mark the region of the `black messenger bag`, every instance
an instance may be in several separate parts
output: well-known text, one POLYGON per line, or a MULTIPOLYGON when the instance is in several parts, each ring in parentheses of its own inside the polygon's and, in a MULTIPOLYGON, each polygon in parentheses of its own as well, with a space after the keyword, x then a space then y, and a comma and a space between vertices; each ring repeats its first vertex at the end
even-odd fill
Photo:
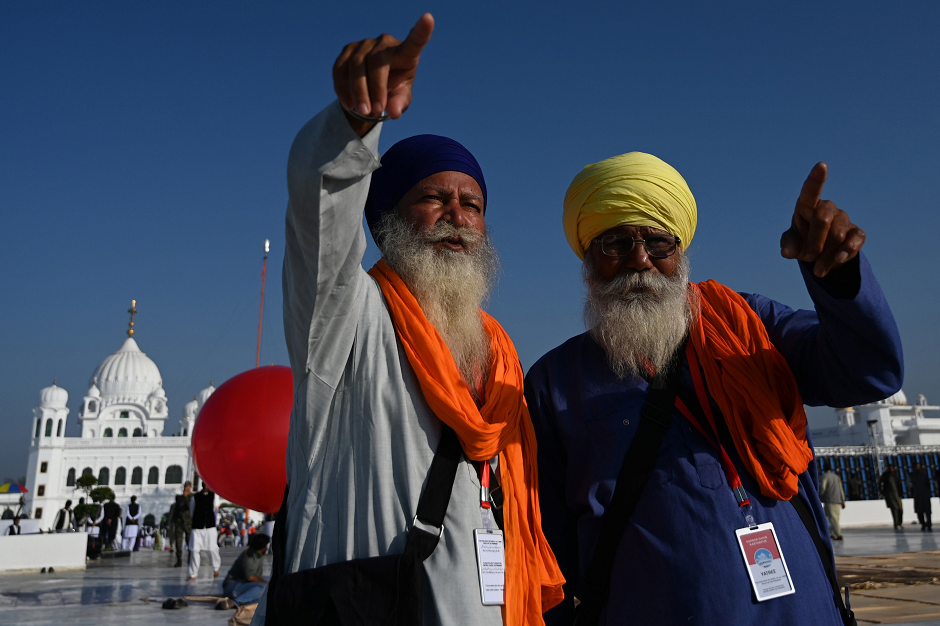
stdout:
POLYGON ((441 436, 403 553, 378 557, 354 559, 287 574, 283 573, 285 562, 287 489, 277 518, 272 541, 274 560, 267 596, 265 626, 420 626, 422 622, 422 597, 423 562, 433 553, 443 532, 443 524, 462 452, 456 433, 444 424, 441 436), (417 521, 438 531, 430 532, 418 527, 417 521))

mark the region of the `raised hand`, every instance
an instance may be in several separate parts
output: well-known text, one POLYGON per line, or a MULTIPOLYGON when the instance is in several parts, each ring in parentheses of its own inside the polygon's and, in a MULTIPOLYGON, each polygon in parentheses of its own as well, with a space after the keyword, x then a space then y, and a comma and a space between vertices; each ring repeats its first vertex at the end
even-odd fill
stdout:
MULTIPOLYGON (((384 34, 375 39, 366 39, 346 45, 333 66, 334 89, 342 105, 348 110, 353 110, 363 116, 378 117, 385 112, 393 119, 398 119, 410 105, 412 98, 412 89, 421 52, 430 39, 434 26, 434 19, 430 13, 424 13, 403 42, 388 34, 384 34)), ((347 114, 350 122, 360 135, 369 130, 373 124, 359 120, 347 114)))
POLYGON ((822 277, 856 257, 866 238, 864 231, 850 221, 847 213, 837 208, 833 202, 819 199, 827 177, 827 165, 821 161, 815 165, 804 183, 794 211, 791 227, 781 235, 781 255, 786 258, 814 263, 814 275, 822 277))

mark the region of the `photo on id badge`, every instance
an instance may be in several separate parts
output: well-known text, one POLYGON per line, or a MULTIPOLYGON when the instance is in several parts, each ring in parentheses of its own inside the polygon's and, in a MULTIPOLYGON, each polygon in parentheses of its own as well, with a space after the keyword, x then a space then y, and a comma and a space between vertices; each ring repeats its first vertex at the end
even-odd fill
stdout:
POLYGON ((795 593, 791 577, 772 523, 765 523, 752 528, 737 529, 736 536, 745 562, 755 595, 759 602, 795 593))

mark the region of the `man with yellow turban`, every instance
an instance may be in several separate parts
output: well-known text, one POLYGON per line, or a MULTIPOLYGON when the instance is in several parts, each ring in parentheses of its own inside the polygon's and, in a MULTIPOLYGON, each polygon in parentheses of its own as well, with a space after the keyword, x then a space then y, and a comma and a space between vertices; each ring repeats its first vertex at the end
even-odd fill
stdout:
POLYGON ((840 595, 803 405, 849 406, 881 400, 900 389, 903 373, 901 343, 894 319, 861 248, 866 235, 832 202, 819 199, 828 172, 824 163, 815 165, 803 186, 789 228, 781 238, 781 255, 797 261, 816 311, 795 310, 761 295, 738 293, 714 281, 691 283, 687 249, 695 233, 698 207, 688 185, 675 169, 654 156, 635 151, 588 166, 571 183, 564 202, 563 224, 568 243, 584 263, 586 331, 542 356, 526 376, 526 396, 538 439, 540 497, 544 531, 567 580, 564 602, 546 615, 546 624, 590 624, 762 624, 851 624, 855 621, 840 595))

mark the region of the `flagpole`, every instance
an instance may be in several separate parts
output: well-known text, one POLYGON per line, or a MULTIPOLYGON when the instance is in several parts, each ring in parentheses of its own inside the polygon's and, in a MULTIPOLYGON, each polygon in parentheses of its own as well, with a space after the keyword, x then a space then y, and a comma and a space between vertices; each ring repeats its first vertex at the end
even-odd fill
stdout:
POLYGON ((262 328, 262 324, 264 301, 265 278, 266 272, 266 265, 269 249, 270 251, 270 241, 265 238, 264 245, 264 255, 262 273, 261 298, 259 317, 256 359, 255 367, 259 367, 260 357, 261 336, 262 328))

